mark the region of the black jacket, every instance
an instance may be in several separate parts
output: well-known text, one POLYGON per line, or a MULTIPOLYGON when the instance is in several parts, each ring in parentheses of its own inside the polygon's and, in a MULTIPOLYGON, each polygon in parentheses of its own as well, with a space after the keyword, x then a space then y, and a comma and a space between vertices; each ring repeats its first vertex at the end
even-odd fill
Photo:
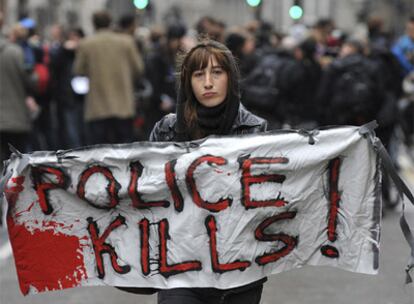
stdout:
POLYGON ((331 64, 325 71, 320 84, 318 95, 318 102, 321 107, 325 111, 324 115, 325 119, 324 124, 338 124, 361 125, 375 119, 377 112, 381 108, 384 96, 385 96, 383 76, 380 72, 377 65, 372 61, 366 57, 360 54, 353 54, 345 57, 334 60, 331 64), (344 75, 355 70, 362 72, 369 80, 369 86, 372 96, 361 104, 357 104, 363 109, 354 110, 355 101, 352 100, 349 88, 343 89, 340 85, 344 75))
MULTIPOLYGON (((240 103, 239 111, 234 121, 229 135, 236 135, 257 133, 262 132, 267 130, 267 121, 253 114, 247 110, 240 103)), ((160 121, 156 123, 151 133, 150 137, 150 141, 174 141, 176 138, 176 133, 175 126, 177 121, 176 114, 172 113, 163 117, 160 121)))
MULTIPOLYGON (((229 135, 251 134, 256 133, 267 131, 267 121, 253 114, 244 108, 244 106, 240 104, 237 116, 234 121, 229 135)), ((177 120, 175 112, 164 116, 160 121, 155 124, 150 136, 150 141, 156 142, 163 141, 174 141, 176 137, 175 127, 177 120)), ((213 288, 197 288, 198 292, 213 295, 225 296, 229 294, 240 293, 252 290, 256 288, 261 288, 262 284, 268 279, 264 278, 257 281, 237 288, 233 288, 226 290, 220 290, 213 288)), ((115 287, 123 291, 138 294, 152 294, 160 290, 153 288, 118 287, 115 287)))
MULTIPOLYGON (((252 134, 266 131, 267 127, 267 121, 253 114, 244 108, 244 106, 240 104, 237 116, 234 121, 230 132, 228 135, 252 134)), ((150 137, 150 141, 174 141, 177 134, 175 128, 177 120, 176 114, 171 113, 166 115, 158 122, 157 122, 152 131, 150 137)), ((268 278, 264 278, 262 279, 240 287, 223 290, 212 288, 202 288, 190 289, 203 298, 206 296, 216 296, 224 299, 227 295, 234 294, 255 292, 255 290, 261 290, 263 284, 268 278)), ((174 290, 161 291, 159 292, 164 292, 169 296, 178 296, 181 289, 172 289, 174 290)), ((132 290, 122 289, 125 291, 139 293, 138 289, 132 290)))

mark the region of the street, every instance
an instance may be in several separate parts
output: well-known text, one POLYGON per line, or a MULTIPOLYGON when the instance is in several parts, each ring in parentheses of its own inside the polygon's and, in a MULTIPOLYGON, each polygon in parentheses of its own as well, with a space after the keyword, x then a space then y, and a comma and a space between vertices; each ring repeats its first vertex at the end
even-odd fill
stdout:
MULTIPOLYGON (((274 303, 295 304, 333 303, 340 304, 356 303, 373 304, 403 304, 414 303, 414 285, 405 285, 405 268, 408 260, 409 248, 399 227, 400 207, 393 211, 386 210, 383 218, 380 261, 380 271, 378 275, 372 276, 352 273, 333 268, 317 267, 308 267, 272 276, 265 285, 261 303, 266 304, 274 303)), ((123 292, 111 287, 100 287, 78 288, 61 291, 50 292, 24 297, 19 290, 13 258, 7 239, 7 233, 4 228, 0 228, 0 304, 77 304, 86 303, 93 304, 102 303, 145 304, 156 303, 156 296, 139 296, 123 292)), ((402 176, 409 184, 410 188, 414 189, 414 166, 406 159, 402 159, 402 176)), ((406 200, 407 208, 406 215, 410 224, 414 228, 414 207, 406 200)))

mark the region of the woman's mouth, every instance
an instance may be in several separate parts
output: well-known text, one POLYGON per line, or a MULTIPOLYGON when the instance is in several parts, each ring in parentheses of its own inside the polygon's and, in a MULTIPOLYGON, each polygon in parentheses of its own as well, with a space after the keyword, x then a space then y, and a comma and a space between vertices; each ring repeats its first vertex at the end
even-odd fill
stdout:
POLYGON ((202 95, 202 96, 207 98, 215 96, 217 93, 213 92, 207 92, 202 95))

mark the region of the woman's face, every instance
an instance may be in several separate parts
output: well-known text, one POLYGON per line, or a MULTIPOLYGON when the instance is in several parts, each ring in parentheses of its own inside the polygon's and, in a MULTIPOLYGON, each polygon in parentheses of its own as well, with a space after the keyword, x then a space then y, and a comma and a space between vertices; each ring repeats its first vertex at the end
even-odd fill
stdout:
POLYGON ((228 80, 228 76, 226 71, 218 63, 215 57, 211 56, 209 60, 208 64, 204 69, 196 70, 192 73, 191 78, 191 84, 193 92, 195 96, 199 103, 206 107, 212 107, 216 106, 220 104, 225 100, 227 96, 228 80))

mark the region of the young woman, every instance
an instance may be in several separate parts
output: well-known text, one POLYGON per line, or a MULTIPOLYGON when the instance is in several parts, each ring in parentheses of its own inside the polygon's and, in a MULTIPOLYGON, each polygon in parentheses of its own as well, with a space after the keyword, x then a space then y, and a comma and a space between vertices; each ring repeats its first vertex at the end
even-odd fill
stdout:
MULTIPOLYGON (((235 61, 230 51, 223 44, 210 40, 204 40, 199 43, 187 53, 182 62, 180 72, 177 107, 176 114, 168 114, 156 124, 150 135, 150 141, 182 141, 199 139, 211 135, 222 135, 256 133, 266 130, 266 121, 254 115, 245 109, 240 102, 239 85, 239 72, 235 61)), ((266 278, 244 286, 225 290, 210 288, 178 288, 158 291, 158 304, 214 304, 218 303, 235 304, 259 304, 263 285, 266 278)))

